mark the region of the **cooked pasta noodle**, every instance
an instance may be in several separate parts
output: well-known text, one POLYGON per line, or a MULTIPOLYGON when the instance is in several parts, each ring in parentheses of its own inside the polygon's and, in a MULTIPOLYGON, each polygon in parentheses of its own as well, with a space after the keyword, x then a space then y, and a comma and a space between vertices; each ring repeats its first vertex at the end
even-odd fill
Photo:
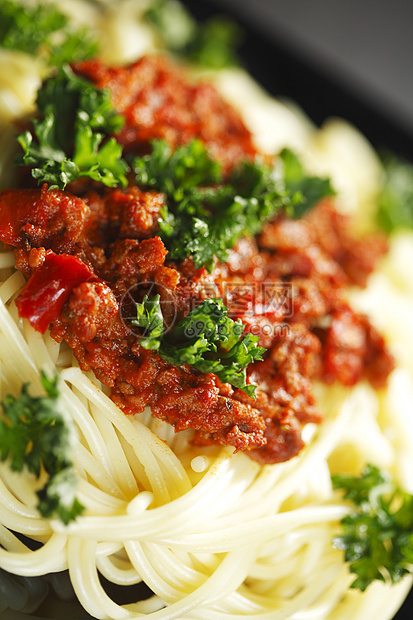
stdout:
MULTIPOLYGON (((406 490, 413 490, 413 333, 410 321, 413 299, 409 262, 400 255, 411 251, 413 234, 393 239, 391 249, 364 291, 348 291, 353 304, 367 312, 384 332, 399 364, 385 389, 377 392, 364 382, 353 388, 315 386, 325 421, 318 427, 311 424, 303 431, 306 445, 300 455, 285 463, 263 466, 229 448, 193 446, 191 430, 175 434, 171 426, 152 418, 149 411, 133 416, 125 416, 93 375, 81 371, 68 348, 39 333, 18 316, 14 301, 25 282, 21 273, 13 270, 13 255, 9 250, 0 255, 0 344, 1 396, 18 393, 24 380, 36 394, 41 388, 40 371, 59 372, 64 407, 76 427, 72 458, 78 482, 78 497, 86 512, 65 527, 59 520, 41 518, 35 506, 36 492, 44 480, 11 472, 6 464, 0 466, 0 568, 7 572, 0 591, 1 619, 17 618, 16 612, 33 613, 46 595, 51 582, 32 579, 67 570, 76 596, 87 613, 98 619, 123 620, 148 616, 157 619, 226 620, 245 618, 252 620, 298 620, 391 619, 412 584, 407 578, 395 586, 375 582, 363 593, 348 589, 352 579, 339 551, 330 543, 349 507, 332 491, 331 472, 356 472, 368 461, 388 469, 406 490), (111 583, 130 589, 143 582, 152 592, 145 599, 119 605, 104 589, 98 573, 111 583), (13 531, 36 542, 33 549, 13 531)), ((356 130, 342 121, 332 121, 319 131, 292 105, 273 101, 240 70, 220 72, 214 79, 226 97, 239 106, 259 146, 270 152, 289 144, 303 153, 311 169, 332 174, 343 201, 365 227, 365 213, 373 211, 380 167, 372 150, 356 130)), ((104 18, 92 4, 68 1, 63 8, 80 21, 93 22, 108 38, 107 55, 120 62, 133 58, 156 45, 147 29, 127 17, 134 3, 124 1, 104 18)), ((0 61, 0 121, 4 123, 31 110, 34 92, 44 71, 32 60, 10 51, 11 64, 0 61), (19 79, 10 87, 10 73, 19 67, 19 79)), ((11 138, 8 133, 1 136, 0 177, 3 186, 8 175, 11 138)), ((61 586, 63 600, 71 589, 61 586)), ((52 588, 59 593, 59 582, 52 588)))

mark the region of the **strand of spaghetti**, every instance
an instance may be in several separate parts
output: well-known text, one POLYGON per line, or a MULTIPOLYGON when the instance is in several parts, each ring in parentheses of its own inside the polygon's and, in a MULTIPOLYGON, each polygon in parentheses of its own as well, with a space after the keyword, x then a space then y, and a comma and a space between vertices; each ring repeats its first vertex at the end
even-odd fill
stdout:
MULTIPOLYGON (((192 564, 189 554, 176 553, 175 550, 171 549, 152 543, 146 543, 147 547, 151 550, 151 555, 154 559, 153 566, 157 565, 159 571, 166 570, 171 577, 181 584, 178 588, 183 589, 185 584, 191 584, 191 589, 198 586, 194 584, 204 580, 209 571, 196 569, 192 564)), ((215 557, 215 565, 219 562, 215 557)))
POLYGON ((9 491, 8 498, 8 506, 22 516, 26 516, 30 518, 38 518, 39 514, 35 508, 38 499, 36 494, 38 489, 42 487, 47 475, 43 472, 38 480, 33 473, 25 471, 25 475, 21 476, 21 472, 12 470, 8 461, 0 464, 0 478, 1 482, 0 489, 5 488, 1 486, 5 485, 9 491))
MULTIPOLYGON (((79 429, 87 441, 92 452, 99 460, 101 464, 108 474, 113 478, 114 474, 113 462, 108 450, 108 446, 97 429, 87 409, 73 393, 70 389, 65 389, 65 385, 61 383, 62 398, 69 410, 79 429)), ((51 372, 54 368, 54 364, 44 343, 43 337, 34 330, 26 320, 24 323, 24 332, 31 356, 39 369, 48 368, 51 372)), ((113 481, 112 486, 114 494, 122 496, 122 493, 113 481)))
POLYGON ((39 375, 36 367, 32 359, 26 342, 22 334, 11 317, 3 302, 0 301, 0 328, 6 344, 6 348, 1 350, 2 356, 6 356, 5 362, 10 363, 8 352, 13 351, 12 359, 19 358, 19 375, 25 377, 26 381, 32 383, 39 388, 40 384, 39 375))
POLYGON ((292 574, 296 574, 298 579, 305 580, 307 573, 312 572, 302 565, 306 559, 315 564, 323 557, 329 556, 338 563, 342 563, 342 555, 332 547, 331 541, 338 528, 330 527, 325 523, 326 533, 325 537, 322 532, 323 524, 319 524, 316 529, 303 527, 304 533, 298 545, 294 538, 294 531, 289 532, 284 536, 276 538, 261 548, 260 552, 251 568, 250 574, 255 576, 259 579, 264 580, 280 577, 284 578, 288 571, 283 572, 283 566, 290 561, 297 564, 292 574))
POLYGON ((53 376, 56 372, 55 367, 55 362, 51 357, 48 349, 46 346, 44 338, 40 333, 33 329, 28 320, 24 319, 23 322, 23 332, 30 351, 32 359, 39 370, 44 370, 49 376, 53 376))
POLYGON ((96 542, 89 540, 85 541, 75 537, 70 537, 68 547, 68 556, 69 572, 72 584, 79 600, 88 613, 97 618, 110 618, 116 620, 139 618, 159 608, 164 604, 155 597, 148 601, 144 601, 134 604, 134 611, 130 610, 125 606, 118 605, 110 599, 102 587, 98 575, 95 561, 96 551, 96 542))
MULTIPOLYGON (((149 480, 144 467, 141 461, 133 448, 123 435, 119 434, 119 439, 124 452, 133 473, 135 477, 142 489, 149 490, 151 487, 149 480)), ((152 502, 153 500, 153 494, 152 496, 152 502)), ((132 424, 134 423, 132 419, 132 424)))
POLYGON ((127 507, 127 515, 142 515, 143 512, 146 511, 153 501, 153 493, 147 491, 143 491, 130 501, 127 507))
POLYGON ((101 574, 112 583, 122 586, 128 586, 143 582, 142 579, 130 562, 111 554, 107 556, 96 556, 96 565, 100 573, 101 574))
POLYGON ((93 417, 101 433, 103 439, 106 445, 110 446, 111 459, 114 464, 114 470, 117 481, 125 496, 129 498, 134 497, 139 491, 138 484, 130 465, 127 459, 119 439, 118 433, 110 420, 101 411, 97 406, 91 403, 90 408, 93 417))
POLYGON ((136 455, 141 459, 142 444, 147 445, 156 461, 156 467, 168 490, 169 500, 174 499, 174 489, 177 497, 181 496, 191 489, 192 486, 187 474, 180 461, 168 446, 149 429, 134 418, 129 419, 129 416, 126 416, 106 397, 112 413, 112 422, 119 432, 130 444, 133 448, 136 455), (130 429, 134 429, 134 435, 129 435, 130 429))
MULTIPOLYGON (((239 588, 235 591, 221 603, 221 609, 224 608, 226 613, 237 613, 241 616, 247 616, 252 613, 258 613, 263 611, 266 607, 267 601, 264 600, 264 596, 258 596, 249 588, 244 585, 246 584, 241 584, 239 588)), ((250 578, 248 574, 247 583, 250 578)), ((274 595, 271 599, 274 600, 274 595)))
MULTIPOLYGON (((0 359, 2 375, 2 381, 4 388, 5 394, 17 395, 20 393, 22 385, 22 378, 20 370, 20 365, 21 359, 18 354, 10 354, 9 342, 0 327, 0 359)), ((40 376, 37 382, 32 388, 33 392, 40 394, 40 376)))
POLYGON ((87 478, 88 476, 97 484, 97 488, 102 490, 105 493, 113 497, 114 501, 119 500, 125 504, 127 499, 117 485, 113 478, 107 474, 106 470, 102 467, 101 462, 88 450, 81 444, 78 444, 73 455, 73 464, 78 472, 80 468, 83 472, 82 478, 87 478))
POLYGON ((104 440, 99 432, 95 423, 88 410, 79 400, 69 387, 64 381, 63 371, 61 374, 60 394, 64 405, 69 411, 80 432, 86 440, 88 446, 87 448, 103 469, 112 481, 113 487, 117 496, 123 497, 123 493, 119 488, 115 479, 114 468, 110 456, 109 447, 105 444, 104 440))
POLYGON ((97 618, 112 618, 115 620, 122 620, 130 617, 129 613, 110 599, 104 591, 99 581, 96 565, 96 554, 97 542, 93 540, 85 540, 73 535, 68 541, 68 565, 71 581, 79 601, 90 615, 97 618))
POLYGON ((331 549, 331 539, 337 528, 333 523, 317 523, 311 526, 303 525, 295 530, 290 531, 282 537, 278 537, 269 542, 257 557, 256 562, 257 571, 262 564, 262 576, 265 576, 266 568, 270 569, 270 565, 274 565, 282 564, 287 558, 312 546, 317 547, 322 542, 323 554, 325 549, 331 549))
MULTIPOLYGON (((220 609, 215 609, 228 617, 258 617, 274 610, 282 609, 293 600, 301 591, 301 582, 295 579, 294 572, 290 576, 275 582, 267 581, 265 593, 257 596, 254 586, 254 591, 244 585, 225 600, 225 605, 221 605, 220 609), (282 589, 278 584, 284 584, 282 589)), ((339 602, 348 589, 349 585, 349 576, 343 565, 333 581, 325 585, 325 589, 321 589, 316 599, 303 610, 294 611, 287 617, 296 620, 315 619, 328 618, 328 611, 339 602)), ((328 563, 322 560, 320 565, 328 572, 328 563)))
POLYGON ((66 549, 67 537, 62 534, 54 533, 52 535, 43 546, 36 550, 24 553, 18 552, 10 552, 0 548, 0 567, 14 574, 26 576, 35 576, 44 575, 50 572, 58 572, 67 569, 67 556, 66 549))
POLYGON ((347 591, 345 595, 336 608, 332 610, 328 620, 345 620, 347 617, 355 620, 366 620, 366 618, 378 618, 381 620, 391 620, 400 607, 402 602, 406 597, 412 585, 412 578, 409 577, 402 580, 400 583, 392 585, 376 582, 372 583, 364 593, 353 589, 347 591))
POLYGON ((257 565, 255 562, 251 567, 249 573, 249 577, 255 579, 276 580, 282 578, 286 575, 294 574, 297 568, 298 564, 297 558, 293 549, 290 556, 289 553, 287 558, 281 558, 273 565, 266 563, 262 565, 257 570, 257 565))
MULTIPOLYGON (((304 449, 299 457, 287 463, 288 467, 284 468, 283 476, 278 482, 272 493, 261 499, 261 509, 264 513, 268 511, 273 512, 276 506, 280 506, 287 498, 291 496, 306 477, 306 473, 319 463, 325 461, 338 444, 343 433, 348 424, 354 410, 357 405, 357 400, 352 393, 337 407, 338 411, 335 416, 326 419, 318 430, 315 438, 311 444, 304 449)), ((248 507, 246 513, 239 512, 237 516, 237 522, 248 521, 248 507)))
MULTIPOLYGON (((6 281, 1 284, 0 289, 0 298, 5 305, 24 285, 25 281, 21 272, 15 271, 6 281)), ((0 261, 4 255, 0 253, 0 261)))
POLYGON ((206 574, 193 569, 190 565, 185 564, 182 560, 176 557, 171 557, 174 555, 171 550, 163 548, 153 543, 143 542, 142 547, 146 552, 147 557, 150 559, 151 566, 158 575, 162 574, 162 578, 168 585, 181 592, 185 592, 192 591, 200 586, 205 580, 206 574))
POLYGON ((34 508, 25 506, 14 497, 4 484, 0 479, 0 522, 5 526, 30 536, 43 536, 51 533, 51 529, 49 523, 40 517, 38 511, 34 508))
MULTIPOLYGON (((236 524, 232 527, 221 530, 217 529, 209 532, 201 532, 184 535, 174 535, 173 542, 175 548, 189 551, 196 548, 198 552, 207 552, 218 553, 239 548, 245 544, 255 544, 262 543, 282 535, 293 529, 305 524, 321 522, 322 523, 339 521, 348 514, 349 508, 343 505, 304 507, 270 516, 251 520, 250 523, 236 524)), ((168 537, 156 540, 159 544, 171 545, 172 538, 168 537)))
MULTIPOLYGON (((280 607, 268 596, 267 611, 249 614, 245 617, 249 620, 284 620, 294 618, 294 614, 301 609, 306 609, 318 599, 330 584, 334 583, 344 568, 341 566, 332 566, 328 565, 327 567, 320 566, 317 574, 300 589, 296 595, 285 600, 280 607)), ((206 611, 200 609, 195 611, 188 619, 195 620, 209 620, 213 616, 214 620, 239 620, 239 613, 228 613, 217 608, 213 608, 206 611)))
POLYGON ((162 442, 150 433, 152 441, 148 444, 145 440, 146 438, 139 433, 137 428, 133 426, 126 416, 120 412, 116 406, 105 396, 85 377, 81 373, 79 369, 71 368, 63 371, 61 375, 64 380, 70 382, 87 395, 89 399, 105 413, 112 422, 129 442, 133 443, 135 451, 144 465, 149 480, 157 503, 166 503, 170 501, 170 496, 165 479, 161 472, 153 452, 154 448, 160 448, 165 452, 165 444, 160 445, 162 442))
MULTIPOLYGON (((336 418, 330 420, 325 432, 316 437, 313 444, 296 459, 275 468, 264 468, 256 488, 255 481, 244 494, 240 495, 241 503, 232 505, 237 515, 237 523, 249 523, 250 519, 273 514, 285 499, 293 494, 298 485, 303 483, 308 471, 312 471, 318 464, 326 464, 322 457, 331 452, 337 444, 344 428, 348 422, 351 409, 344 407, 344 402, 336 418), (268 478, 264 479, 264 471, 268 471, 268 478), (308 461, 314 461, 311 470, 308 461), (277 477, 273 476, 273 472, 278 470, 277 477), (251 514, 252 506, 255 510, 252 518, 251 514)), ((230 515, 222 517, 219 522, 214 520, 214 529, 218 528, 220 523, 223 529, 232 525, 233 517, 230 515)))
POLYGON ((345 596, 349 588, 351 580, 347 571, 343 571, 341 575, 332 583, 326 589, 320 596, 318 600, 313 603, 308 609, 298 611, 294 615, 294 620, 317 620, 320 618, 330 618, 331 611, 339 605, 341 601, 345 596))
MULTIPOLYGON (((85 469, 85 477, 78 477, 77 482, 77 496, 79 500, 86 509, 88 513, 95 514, 118 514, 124 512, 128 505, 126 501, 105 490, 103 485, 95 486, 86 479, 86 474, 96 481, 90 474, 90 468, 85 469)), ((102 472, 96 467, 99 473, 102 472)), ((80 446, 76 449, 80 451, 80 446)))
POLYGON ((123 544, 119 542, 107 541, 102 541, 97 543, 97 551, 96 553, 97 557, 106 557, 119 552, 122 553, 124 552, 123 544))
POLYGON ((49 332, 46 332, 43 336, 43 340, 51 361, 56 366, 58 362, 59 357, 61 350, 61 344, 56 341, 51 337, 49 332))
POLYGON ((137 535, 142 539, 146 537, 156 542, 157 538, 171 531, 180 532, 186 532, 191 527, 204 527, 212 521, 220 511, 230 508, 231 504, 227 502, 228 488, 234 480, 237 465, 242 461, 235 459, 231 462, 229 453, 223 449, 220 455, 199 483, 189 492, 169 504, 151 509, 140 515, 138 533, 134 516, 122 515, 118 517, 102 517, 96 516, 80 517, 63 530, 83 536, 101 539, 107 537, 116 540, 127 538, 136 539, 137 535))
POLYGON ((3 547, 9 551, 16 552, 26 552, 28 548, 26 546, 16 535, 7 528, 0 523, 0 542, 3 547))
POLYGON ((151 590, 162 600, 170 604, 183 598, 187 592, 185 589, 177 589, 175 585, 170 583, 163 571, 158 571, 152 564, 151 550, 144 543, 129 540, 124 542, 125 549, 132 566, 151 590))
POLYGON ((239 453, 236 458, 243 458, 248 459, 251 468, 255 467, 256 475, 252 485, 247 489, 245 493, 240 496, 237 505, 237 511, 241 514, 244 508, 249 509, 251 506, 261 502, 269 494, 273 495, 274 490, 280 480, 286 476, 292 465, 288 462, 277 464, 277 467, 266 466, 261 467, 256 463, 251 461, 251 459, 246 455, 239 453))
POLYGON ((0 253, 0 269, 11 268, 9 267, 14 267, 15 263, 14 251, 5 251, 0 253))
MULTIPOLYGON (((227 553, 214 572, 199 588, 189 593, 182 599, 173 603, 168 607, 151 615, 152 620, 171 620, 184 617, 192 610, 199 607, 210 607, 216 600, 223 599, 238 588, 245 578, 247 574, 249 558, 254 552, 253 548, 244 548, 231 553, 227 553)), ((127 550, 130 556, 133 548, 139 543, 127 542, 127 550)))
MULTIPOLYGON (((100 391, 98 393, 103 399, 91 405, 103 415, 116 427, 119 433, 119 437, 128 438, 129 436, 122 427, 125 417, 135 426, 138 434, 143 435, 144 440, 152 447, 152 451, 158 462, 158 466, 170 492, 176 489, 176 497, 180 496, 190 489, 191 485, 186 472, 179 460, 171 450, 166 448, 165 444, 146 427, 139 422, 135 416, 125 416, 108 397, 100 391), (109 416, 108 412, 106 407, 109 407, 109 416)), ((140 456, 140 452, 133 444, 135 454, 140 456)), ((90 386, 96 385, 95 381, 91 381, 90 386)), ((83 384, 79 387, 82 389, 83 384)))
POLYGON ((397 432, 397 439, 400 447, 408 450, 413 454, 413 381, 408 371, 403 368, 396 368, 389 378, 389 383, 388 388, 382 402, 383 408, 387 418, 386 422, 390 421, 395 424, 397 432))

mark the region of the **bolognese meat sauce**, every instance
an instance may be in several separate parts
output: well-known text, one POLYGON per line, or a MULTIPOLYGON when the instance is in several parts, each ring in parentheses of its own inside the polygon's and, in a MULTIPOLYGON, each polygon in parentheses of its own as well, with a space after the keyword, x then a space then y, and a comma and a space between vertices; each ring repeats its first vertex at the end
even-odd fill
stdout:
MULTIPOLYGON (((303 424, 322 421, 312 389, 315 379, 352 386, 365 377, 376 386, 383 385, 394 364, 382 338, 366 317, 353 311, 346 301, 345 287, 350 284, 363 285, 387 245, 381 236, 362 240, 353 237, 346 217, 335 212, 333 201, 323 201, 297 221, 280 214, 264 226, 258 237, 241 238, 230 252, 227 263, 216 261, 212 272, 195 267, 191 258, 172 262, 159 235, 159 218, 166 196, 155 191, 145 191, 132 184, 126 189, 109 189, 95 186, 77 196, 75 184, 68 192, 47 188, 3 191, 0 200, 0 239, 15 248, 16 264, 29 281, 17 301, 18 312, 43 333, 48 327, 54 340, 70 345, 83 371, 91 370, 111 391, 112 400, 127 414, 142 412, 149 405, 153 415, 173 425, 176 431, 193 428, 195 443, 231 445, 263 464, 284 461, 296 455, 303 446, 301 431, 303 424), (140 344, 140 338, 127 319, 133 311, 134 300, 149 287, 161 297, 166 324, 172 325, 208 296, 211 286, 227 307, 231 316, 244 322, 247 332, 259 335, 265 358, 248 365, 248 380, 258 385, 255 399, 211 374, 204 374, 186 365, 174 366, 140 344), (288 294, 287 304, 268 304, 268 291, 275 292, 281 283, 288 294)), ((227 172, 239 162, 257 155, 252 138, 236 111, 226 104, 211 85, 192 84, 163 57, 145 57, 129 67, 110 68, 95 60, 74 64, 74 70, 98 86, 110 88, 115 109, 125 117, 125 125, 116 137, 126 150, 141 154, 150 151, 150 140, 162 137, 173 147, 199 137, 227 172)))

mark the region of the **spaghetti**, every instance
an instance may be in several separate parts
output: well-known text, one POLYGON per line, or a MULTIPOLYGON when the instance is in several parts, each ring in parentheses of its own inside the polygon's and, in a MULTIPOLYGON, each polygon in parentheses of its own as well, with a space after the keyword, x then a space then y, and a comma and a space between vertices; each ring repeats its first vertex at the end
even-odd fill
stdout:
MULTIPOLYGON (((352 388, 315 382, 314 389, 324 422, 306 424, 302 431, 304 447, 292 460, 263 466, 230 446, 194 445, 192 429, 176 433, 167 422, 152 417, 150 410, 126 416, 110 397, 109 389, 91 372, 84 372, 66 343, 57 343, 48 332, 41 334, 19 316, 15 301, 25 284, 23 275, 14 269, 14 254, 6 247, 0 257, 0 344, 1 396, 18 393, 24 379, 35 393, 41 393, 41 372, 59 373, 62 399, 76 429, 73 463, 78 483, 77 496, 85 512, 69 525, 41 517, 36 508, 36 492, 45 480, 12 472, 6 464, 0 465, 0 567, 10 575, 7 591, 0 594, 2 619, 13 611, 39 615, 51 596, 69 600, 73 591, 82 608, 94 618, 111 620, 140 618, 228 620, 245 617, 251 620, 375 618, 382 620, 391 619, 412 585, 408 577, 395 586, 375 582, 363 593, 348 588, 352 580, 341 553, 330 544, 350 508, 332 489, 331 473, 359 471, 369 461, 390 471, 404 489, 412 492, 413 403, 413 330, 410 323, 413 295, 406 253, 410 252, 413 235, 406 233, 390 239, 390 249, 362 290, 354 287, 346 294, 354 307, 367 313, 384 335, 397 362, 385 388, 376 391, 365 379, 352 388), (145 583, 149 592, 121 604, 102 585, 102 579, 129 592, 145 583)), ((337 205, 351 211, 361 230, 370 227, 364 213, 373 213, 381 169, 374 153, 357 131, 342 121, 331 121, 319 131, 296 109, 268 98, 242 70, 225 70, 213 75, 217 88, 240 109, 257 145, 269 153, 293 145, 315 173, 329 173, 338 189, 337 205)), ((67 2, 65 9, 84 22, 99 24, 99 35, 106 38, 107 61, 125 62, 153 49, 156 41, 148 27, 130 19, 130 11, 141 12, 136 3, 126 2, 103 13, 88 2, 67 2)), ((3 121, 30 111, 42 72, 33 60, 8 51, 9 58, 21 67, 21 80, 11 88, 7 77, 11 64, 1 62, 0 113, 3 121)), ((10 176, 11 134, 3 132, 0 171, 2 185, 10 176)))

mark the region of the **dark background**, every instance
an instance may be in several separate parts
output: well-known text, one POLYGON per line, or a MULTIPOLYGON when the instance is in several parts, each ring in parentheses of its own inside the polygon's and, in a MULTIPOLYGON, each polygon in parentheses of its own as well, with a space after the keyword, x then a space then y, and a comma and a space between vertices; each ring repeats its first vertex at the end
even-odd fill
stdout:
POLYGON ((412 37, 413 19, 413 2, 406 0, 277 0, 217 0, 216 5, 223 8, 227 7, 243 16, 256 25, 272 39, 276 39, 301 51, 316 65, 322 68, 335 79, 361 94, 374 105, 398 120, 413 134, 413 90, 412 69, 413 47, 412 37))
POLYGON ((199 18, 212 12, 229 13, 246 27, 249 35, 241 51, 243 59, 259 80, 275 95, 293 96, 316 122, 322 122, 327 116, 340 115, 355 123, 377 147, 384 146, 392 149, 409 159, 413 159, 413 82, 411 78, 413 54, 413 2, 408 0, 303 0, 183 0, 199 18))
MULTIPOLYGON (((337 115, 351 121, 365 134, 375 147, 391 149, 399 155, 413 161, 413 81, 411 77, 413 54, 413 2, 409 0, 312 0, 183 0, 195 16, 204 18, 216 13, 227 13, 238 21, 245 31, 245 39, 240 51, 242 62, 272 95, 293 97, 316 123, 321 123, 327 117, 337 115)), ((413 616, 413 590, 397 616, 395 620, 412 620, 413 616)))

